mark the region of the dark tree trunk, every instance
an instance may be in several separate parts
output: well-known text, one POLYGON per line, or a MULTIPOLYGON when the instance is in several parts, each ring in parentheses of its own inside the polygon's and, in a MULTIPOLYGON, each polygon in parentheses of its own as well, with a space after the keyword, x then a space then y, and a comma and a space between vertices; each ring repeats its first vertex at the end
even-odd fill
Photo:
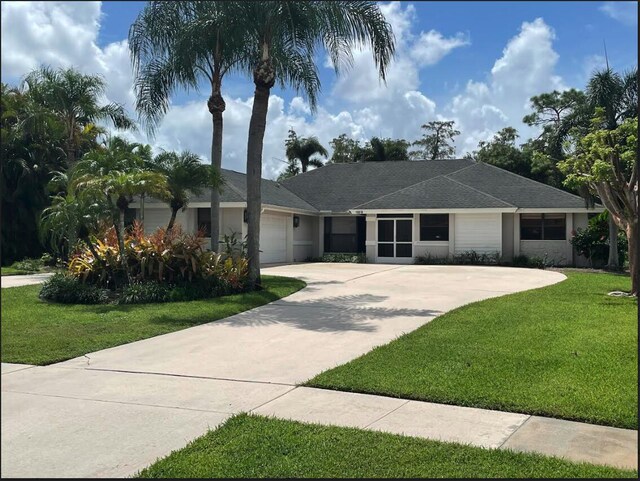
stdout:
MULTIPOLYGON (((214 88, 214 92, 208 102, 208 107, 212 117, 212 128, 211 161, 214 174, 219 174, 221 169, 222 159, 223 125, 223 113, 226 107, 225 102, 219 90, 214 88)), ((220 193, 217 187, 213 186, 211 190, 211 251, 219 252, 220 222, 220 193)))
POLYGON ((263 142, 265 132, 270 90, 275 81, 275 75, 272 63, 267 59, 263 59, 254 72, 254 82, 256 86, 250 123, 247 150, 247 204, 248 226, 247 250, 249 266, 249 288, 254 289, 260 285, 260 260, 259 251, 261 200, 261 181, 263 142))
POLYGON ((619 270, 620 266, 619 265, 618 242, 618 227, 615 222, 612 215, 610 213, 608 217, 609 227, 609 252, 608 261, 606 267, 609 270, 619 270))
POLYGON ((171 216, 168 224, 166 229, 166 233, 167 235, 170 233, 174 226, 178 210, 180 210, 176 208, 172 208, 171 211, 171 216))
POLYGON ((638 259, 638 248, 640 247, 638 244, 638 229, 639 225, 637 217, 634 221, 628 224, 625 230, 628 238, 628 251, 630 274, 632 283, 631 294, 637 296, 638 294, 639 282, 638 259))

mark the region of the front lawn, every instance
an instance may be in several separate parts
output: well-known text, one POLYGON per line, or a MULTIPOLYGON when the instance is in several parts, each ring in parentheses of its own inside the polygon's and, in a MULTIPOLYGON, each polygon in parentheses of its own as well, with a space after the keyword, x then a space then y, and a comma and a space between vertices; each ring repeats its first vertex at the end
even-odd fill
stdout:
POLYGON ((620 470, 614 468, 575 463, 535 454, 516 453, 503 450, 490 450, 474 447, 349 428, 314 425, 257 416, 239 415, 230 419, 218 429, 198 438, 182 449, 174 452, 138 474, 142 478, 286 478, 409 477, 413 478, 468 477, 490 478, 495 477, 519 478, 550 477, 592 478, 597 477, 622 477, 637 478, 637 472, 620 470))
POLYGON ((309 386, 384 395, 443 403, 541 415, 636 429, 638 408, 638 345, 637 300, 632 298, 616 298, 605 295, 612 290, 630 290, 630 278, 611 274, 566 272, 568 279, 552 286, 474 303, 449 312, 417 330, 343 365, 320 374, 308 382, 309 386))
POLYGON ((287 296, 305 286, 303 281, 286 277, 262 276, 265 290, 196 301, 134 305, 68 305, 51 303, 40 300, 37 296, 41 286, 37 285, 2 289, 1 358, 3 362, 44 365, 69 359, 91 352, 175 331, 224 318, 287 296))

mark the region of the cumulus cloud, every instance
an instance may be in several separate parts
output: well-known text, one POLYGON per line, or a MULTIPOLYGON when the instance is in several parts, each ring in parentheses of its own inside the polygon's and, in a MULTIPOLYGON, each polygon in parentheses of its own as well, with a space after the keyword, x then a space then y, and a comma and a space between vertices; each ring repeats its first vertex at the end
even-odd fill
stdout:
POLYGON ((600 8, 600 10, 613 19, 618 21, 623 24, 630 26, 636 26, 638 23, 638 6, 637 2, 615 1, 606 1, 600 8))
MULTIPOLYGON (((470 44, 469 34, 444 35, 436 30, 418 31, 415 10, 411 4, 394 2, 380 5, 397 38, 397 58, 389 67, 386 85, 380 82, 369 49, 355 50, 353 68, 335 80, 313 116, 307 102, 298 96, 288 100, 275 94, 270 97, 263 157, 263 175, 274 179, 284 168, 284 141, 291 127, 301 136, 316 136, 328 149, 330 140, 343 133, 363 141, 375 136, 414 139, 420 137, 420 125, 435 119, 454 119, 462 133, 458 142, 458 154, 475 149, 478 141, 487 139, 506 124, 518 127, 525 138, 531 131, 522 128, 521 119, 526 114, 529 97, 548 90, 566 88, 554 71, 558 56, 553 48, 554 32, 541 18, 525 23, 499 54, 487 78, 467 80, 464 90, 439 106, 420 87, 420 69, 428 69, 445 57, 470 44)), ((97 40, 101 16, 100 3, 96 2, 4 2, 2 6, 2 72, 4 80, 14 82, 37 65, 73 66, 87 73, 99 73, 108 80, 107 99, 125 104, 133 113, 132 75, 126 39, 99 47, 97 40)), ((152 140, 142 132, 124 134, 133 139, 152 143, 155 149, 190 149, 208 161, 210 153, 211 119, 206 106, 207 92, 172 107, 152 140)), ((227 104, 224 119, 223 167, 240 171, 245 171, 247 137, 253 99, 252 88, 243 93, 234 82, 222 88, 227 104)))
POLYGON ((495 62, 486 82, 469 81, 463 93, 454 97, 444 110, 445 115, 449 113, 463 133, 460 146, 463 153, 475 149, 479 141, 490 139, 497 130, 509 125, 517 127, 524 139, 535 134, 538 130, 522 125, 521 118, 529 112, 529 98, 545 91, 562 90, 567 88, 560 77, 555 74, 555 67, 559 57, 552 45, 555 35, 554 30, 539 17, 532 22, 523 22, 519 33, 509 40, 500 57, 495 62))
POLYGON ((456 48, 471 44, 469 38, 462 33, 458 33, 454 36, 448 38, 444 37, 441 33, 435 30, 430 30, 429 32, 421 33, 419 37, 412 46, 410 52, 411 57, 418 62, 419 66, 427 66, 435 64, 456 48))

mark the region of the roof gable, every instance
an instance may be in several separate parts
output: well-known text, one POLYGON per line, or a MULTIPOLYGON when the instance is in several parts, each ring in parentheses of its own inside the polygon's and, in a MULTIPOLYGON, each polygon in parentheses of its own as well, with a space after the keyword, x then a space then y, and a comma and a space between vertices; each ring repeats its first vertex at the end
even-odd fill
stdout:
POLYGON ((421 182, 355 207, 362 210, 373 209, 449 209, 490 208, 514 208, 512 205, 444 176, 440 176, 421 182))

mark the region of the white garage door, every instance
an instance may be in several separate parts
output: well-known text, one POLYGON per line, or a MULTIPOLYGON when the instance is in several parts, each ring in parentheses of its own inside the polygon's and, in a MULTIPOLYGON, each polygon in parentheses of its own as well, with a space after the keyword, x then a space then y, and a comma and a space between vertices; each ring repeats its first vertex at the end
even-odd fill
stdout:
POLYGON ((467 251, 474 251, 478 253, 490 253, 501 252, 501 214, 456 214, 454 223, 455 227, 455 252, 458 254, 467 251))
POLYGON ((260 259, 261 263, 269 263, 286 262, 286 229, 289 218, 286 216, 263 214, 261 216, 260 239, 260 259))

